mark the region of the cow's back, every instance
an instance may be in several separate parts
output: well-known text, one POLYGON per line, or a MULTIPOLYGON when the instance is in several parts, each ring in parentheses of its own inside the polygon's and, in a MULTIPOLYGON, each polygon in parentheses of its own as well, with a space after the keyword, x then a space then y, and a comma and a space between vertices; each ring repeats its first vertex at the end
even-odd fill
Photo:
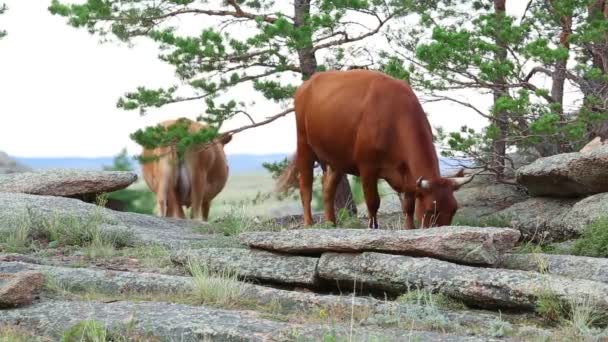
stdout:
POLYGON ((374 161, 365 159, 381 157, 395 147, 394 143, 398 128, 402 126, 400 121, 404 119, 409 100, 408 93, 413 93, 405 83, 389 77, 379 72, 363 70, 321 72, 314 75, 299 88, 295 98, 296 122, 300 138, 305 139, 321 161, 327 162, 347 172, 353 172, 357 163, 374 161))

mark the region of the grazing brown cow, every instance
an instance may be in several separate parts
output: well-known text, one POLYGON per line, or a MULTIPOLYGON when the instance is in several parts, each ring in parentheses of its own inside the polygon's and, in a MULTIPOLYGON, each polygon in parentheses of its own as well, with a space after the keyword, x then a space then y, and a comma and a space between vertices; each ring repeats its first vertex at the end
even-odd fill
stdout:
MULTIPOLYGON (((207 221, 211 202, 224 187, 227 181, 229 170, 223 146, 231 140, 231 136, 224 136, 216 143, 203 149, 195 148, 186 152, 182 161, 178 160, 176 151, 170 147, 162 147, 154 149, 143 149, 143 157, 161 156, 158 160, 143 163, 143 176, 150 189, 156 194, 158 215, 164 217, 186 218, 182 206, 191 207, 191 219, 207 221)), ((169 120, 161 122, 161 126, 168 127, 180 120, 189 121, 189 131, 193 133, 205 128, 203 124, 184 118, 169 120)))
POLYGON ((299 172, 299 187, 304 210, 304 223, 309 226, 313 223, 310 203, 311 199, 313 175, 313 165, 316 160, 326 168, 323 181, 325 220, 336 223, 334 204, 336 184, 345 173, 360 176, 368 210, 370 228, 378 228, 377 213, 380 203, 377 185, 378 179, 384 179, 397 193, 404 193, 403 210, 406 217, 405 228, 414 229, 413 212, 423 227, 449 225, 457 209, 457 203, 452 193, 473 178, 471 177, 441 178, 430 125, 416 96, 408 84, 379 72, 366 70, 318 72, 300 86, 295 94, 295 105, 297 136, 297 148, 296 155, 277 183, 278 191, 285 191, 296 179, 299 172))

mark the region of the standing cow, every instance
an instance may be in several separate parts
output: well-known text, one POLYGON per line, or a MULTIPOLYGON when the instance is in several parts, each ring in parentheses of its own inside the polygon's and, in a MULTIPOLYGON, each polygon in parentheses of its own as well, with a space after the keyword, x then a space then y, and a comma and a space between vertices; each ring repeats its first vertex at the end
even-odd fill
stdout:
MULTIPOLYGON (((227 181, 229 169, 223 147, 231 140, 231 136, 223 136, 219 141, 203 149, 195 147, 185 152, 183 160, 178 160, 177 152, 171 147, 161 147, 153 149, 143 149, 143 158, 159 156, 158 160, 143 163, 143 176, 149 188, 156 194, 158 215, 164 217, 185 218, 182 206, 191 207, 191 219, 207 221, 211 202, 223 189, 227 181)), ((166 128, 178 122, 187 122, 189 126, 189 132, 194 133, 206 127, 206 125, 184 118, 164 121, 160 124, 166 128)))
POLYGON ((337 183, 344 174, 360 175, 369 217, 369 228, 378 228, 377 213, 380 203, 377 185, 378 179, 384 179, 397 193, 404 193, 403 211, 406 216, 405 228, 414 229, 414 209, 416 218, 423 227, 449 225, 457 209, 457 203, 452 193, 473 178, 470 177, 441 178, 430 125, 417 97, 407 83, 379 72, 366 70, 318 72, 300 86, 296 92, 294 101, 297 133, 297 149, 295 157, 278 181, 278 191, 284 191, 297 180, 295 175, 299 174, 299 187, 304 210, 304 225, 312 225, 311 200, 314 162, 318 161, 327 168, 323 184, 325 219, 336 224, 334 201, 337 183))

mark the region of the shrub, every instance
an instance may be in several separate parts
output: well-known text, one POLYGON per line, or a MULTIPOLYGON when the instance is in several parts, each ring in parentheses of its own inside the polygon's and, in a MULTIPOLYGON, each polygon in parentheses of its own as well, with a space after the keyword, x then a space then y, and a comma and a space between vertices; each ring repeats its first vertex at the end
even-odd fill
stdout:
POLYGON ((573 254, 594 257, 608 257, 608 217, 604 217, 593 222, 587 225, 581 236, 581 238, 576 241, 573 247, 573 254))

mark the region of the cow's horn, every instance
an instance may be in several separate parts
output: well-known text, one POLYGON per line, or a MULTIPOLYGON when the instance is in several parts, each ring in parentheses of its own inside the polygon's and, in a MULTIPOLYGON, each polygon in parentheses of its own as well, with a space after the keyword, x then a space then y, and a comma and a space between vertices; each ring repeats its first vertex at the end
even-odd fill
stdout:
POLYGON ((430 189, 430 182, 427 180, 423 179, 422 175, 421 177, 418 178, 416 182, 417 187, 421 188, 422 189, 430 189))
POLYGON ((465 177, 458 177, 450 178, 450 179, 453 183, 456 189, 472 181, 474 177, 474 175, 471 176, 465 177))

